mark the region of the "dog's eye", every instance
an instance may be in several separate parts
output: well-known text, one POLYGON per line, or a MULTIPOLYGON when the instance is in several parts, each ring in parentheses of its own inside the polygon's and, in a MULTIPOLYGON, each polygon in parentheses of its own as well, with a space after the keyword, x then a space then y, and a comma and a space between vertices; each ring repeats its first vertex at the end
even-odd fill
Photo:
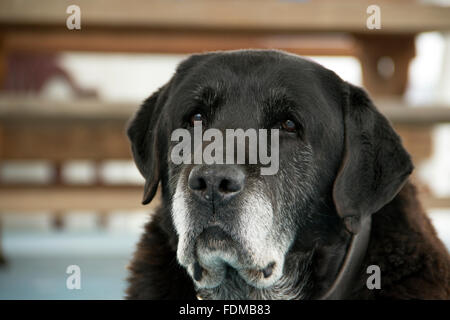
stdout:
POLYGON ((194 122, 197 121, 203 121, 203 115, 200 113, 196 113, 192 115, 190 121, 191 119, 191 124, 194 125, 194 122))
POLYGON ((297 128, 295 123, 294 122, 294 121, 288 119, 288 120, 283 121, 281 124, 281 129, 286 131, 289 132, 296 132, 297 128))

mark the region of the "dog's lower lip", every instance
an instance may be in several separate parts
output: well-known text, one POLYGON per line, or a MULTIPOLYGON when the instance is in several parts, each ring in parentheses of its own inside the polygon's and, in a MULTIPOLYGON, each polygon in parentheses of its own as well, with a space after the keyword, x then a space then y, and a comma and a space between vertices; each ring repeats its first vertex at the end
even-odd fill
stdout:
POLYGON ((217 226, 212 226, 205 228, 201 235, 203 237, 206 239, 221 240, 230 240, 230 236, 221 228, 217 226))
POLYGON ((193 276, 196 281, 200 281, 202 278, 203 273, 203 269, 198 262, 195 262, 194 267, 194 269, 193 276))
POLYGON ((269 265, 262 270, 264 277, 265 278, 267 278, 271 276, 272 275, 275 264, 275 262, 271 262, 269 265))

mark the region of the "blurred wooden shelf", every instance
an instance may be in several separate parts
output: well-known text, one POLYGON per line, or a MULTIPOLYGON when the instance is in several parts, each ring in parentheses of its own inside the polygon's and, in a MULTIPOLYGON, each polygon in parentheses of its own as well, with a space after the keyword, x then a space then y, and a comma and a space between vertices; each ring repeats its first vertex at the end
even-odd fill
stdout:
POLYGON ((450 197, 433 197, 429 195, 419 195, 419 198, 422 204, 425 209, 446 209, 450 208, 450 197))
POLYGON ((450 123, 450 106, 446 105, 431 105, 409 106, 399 101, 393 100, 375 100, 374 102, 378 109, 382 113, 394 124, 411 125, 432 126, 438 124, 450 123))
POLYGON ((143 190, 143 186, 53 186, 32 186, 10 187, 3 185, 0 188, 0 212, 28 212, 32 213, 41 211, 64 212, 78 210, 88 210, 102 212, 107 212, 119 210, 147 210, 154 209, 159 203, 159 195, 149 205, 145 206, 141 205, 143 190))
POLYGON ((50 100, 31 95, 27 96, 7 94, 0 94, 0 119, 23 119, 27 118, 36 119, 48 119, 93 120, 97 119, 104 120, 125 120, 131 117, 140 106, 141 102, 131 103, 133 102, 106 102, 95 99, 56 100, 50 100))
MULTIPOLYGON (((104 27, 110 28, 157 29, 201 30, 256 31, 278 31, 291 32, 308 31, 315 32, 334 31, 369 33, 374 32, 366 28, 367 9, 374 1, 362 0, 346 0, 342 1, 328 0, 315 1, 241 0, 222 1, 218 0, 200 0, 178 1, 156 0, 130 0, 126 1, 114 0, 79 0, 74 3, 81 7, 82 21, 82 31, 104 27)), ((381 8, 382 28, 378 33, 413 33, 450 29, 450 8, 428 4, 421 4, 417 1, 394 1, 380 0, 375 3, 381 8)), ((33 26, 50 27, 58 26, 65 29, 66 8, 75 2, 69 0, 49 0, 31 1, 1 0, 0 5, 0 24, 7 26, 33 26)))

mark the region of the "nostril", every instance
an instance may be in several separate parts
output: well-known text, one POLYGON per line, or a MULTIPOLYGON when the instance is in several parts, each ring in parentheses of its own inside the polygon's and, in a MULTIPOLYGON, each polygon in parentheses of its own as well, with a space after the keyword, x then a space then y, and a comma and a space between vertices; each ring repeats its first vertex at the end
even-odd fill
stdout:
POLYGON ((192 195, 198 200, 218 203, 232 198, 244 189, 245 181, 245 174, 239 167, 227 166, 200 166, 192 168, 188 178, 188 188, 192 191, 192 195))
POLYGON ((231 193, 240 191, 242 187, 241 183, 240 183, 237 181, 227 179, 223 179, 220 183, 218 188, 221 193, 231 193))
POLYGON ((207 185, 205 179, 204 179, 201 177, 195 177, 197 178, 189 179, 189 186, 192 190, 203 191, 207 189, 207 185))

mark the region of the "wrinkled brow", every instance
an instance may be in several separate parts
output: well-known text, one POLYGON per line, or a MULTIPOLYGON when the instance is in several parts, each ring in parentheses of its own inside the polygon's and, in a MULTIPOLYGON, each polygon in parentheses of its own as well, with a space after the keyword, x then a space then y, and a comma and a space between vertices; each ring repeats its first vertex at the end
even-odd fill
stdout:
POLYGON ((274 88, 268 91, 268 95, 265 99, 265 105, 269 112, 288 112, 296 110, 296 102, 288 93, 284 88, 274 88))
POLYGON ((225 95, 225 91, 224 86, 219 83, 213 83, 215 84, 202 85, 198 86, 194 92, 194 99, 196 102, 198 104, 205 107, 216 107, 220 105, 223 101, 225 95))

